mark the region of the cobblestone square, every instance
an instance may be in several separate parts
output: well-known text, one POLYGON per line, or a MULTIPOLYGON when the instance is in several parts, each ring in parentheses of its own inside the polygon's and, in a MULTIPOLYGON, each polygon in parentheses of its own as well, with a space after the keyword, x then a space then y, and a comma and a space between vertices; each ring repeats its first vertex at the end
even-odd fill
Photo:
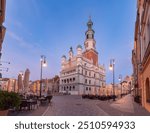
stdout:
POLYGON ((83 100, 81 96, 63 95, 54 96, 51 103, 50 104, 42 105, 37 109, 30 111, 23 111, 16 113, 17 112, 9 114, 11 115, 26 116, 150 116, 150 113, 144 109, 141 105, 138 104, 133 101, 133 97, 129 94, 121 99, 117 99, 115 102, 111 101, 104 101, 96 100, 84 99, 83 100))

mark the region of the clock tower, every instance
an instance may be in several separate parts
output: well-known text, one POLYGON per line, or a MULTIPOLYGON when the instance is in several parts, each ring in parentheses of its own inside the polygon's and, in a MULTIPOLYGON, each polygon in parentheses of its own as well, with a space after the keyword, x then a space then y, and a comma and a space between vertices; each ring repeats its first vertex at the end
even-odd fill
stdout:
POLYGON ((86 57, 88 59, 93 61, 93 64, 97 66, 98 64, 98 52, 96 50, 96 46, 95 48, 96 42, 94 38, 95 31, 92 29, 93 23, 90 17, 89 20, 87 24, 88 28, 89 29, 85 32, 86 38, 86 39, 84 43, 85 48, 85 52, 83 53, 84 57, 86 57))

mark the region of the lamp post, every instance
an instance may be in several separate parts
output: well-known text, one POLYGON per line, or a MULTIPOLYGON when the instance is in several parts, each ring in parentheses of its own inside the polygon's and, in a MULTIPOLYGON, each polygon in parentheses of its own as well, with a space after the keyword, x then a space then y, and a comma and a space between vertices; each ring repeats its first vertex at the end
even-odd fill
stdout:
POLYGON ((110 62, 109 70, 110 69, 112 72, 113 70, 113 101, 115 101, 115 59, 111 59, 110 62))
POLYGON ((121 99, 122 97, 122 75, 120 73, 119 78, 119 79, 121 87, 121 99))
POLYGON ((41 98, 42 88, 42 77, 43 67, 46 67, 47 65, 46 60, 46 56, 42 55, 41 56, 41 66, 40 79, 40 96, 41 98))

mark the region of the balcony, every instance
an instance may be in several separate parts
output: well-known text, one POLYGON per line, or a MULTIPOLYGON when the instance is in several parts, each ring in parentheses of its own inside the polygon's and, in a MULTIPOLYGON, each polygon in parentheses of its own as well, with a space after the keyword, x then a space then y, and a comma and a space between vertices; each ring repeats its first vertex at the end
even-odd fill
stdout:
POLYGON ((144 57, 142 63, 142 65, 146 65, 145 64, 147 60, 150 55, 150 40, 149 43, 145 52, 144 57))

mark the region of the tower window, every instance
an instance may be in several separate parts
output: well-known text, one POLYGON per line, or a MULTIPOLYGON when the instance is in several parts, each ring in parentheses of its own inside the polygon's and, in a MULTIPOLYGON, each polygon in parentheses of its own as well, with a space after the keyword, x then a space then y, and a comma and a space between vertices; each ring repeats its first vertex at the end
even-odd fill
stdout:
POLYGON ((89 37, 87 33, 87 35, 87 40, 89 37))
POLYGON ((92 39, 93 38, 93 34, 89 34, 89 39, 92 39))
POLYGON ((92 38, 94 38, 94 35, 92 33, 92 38))

